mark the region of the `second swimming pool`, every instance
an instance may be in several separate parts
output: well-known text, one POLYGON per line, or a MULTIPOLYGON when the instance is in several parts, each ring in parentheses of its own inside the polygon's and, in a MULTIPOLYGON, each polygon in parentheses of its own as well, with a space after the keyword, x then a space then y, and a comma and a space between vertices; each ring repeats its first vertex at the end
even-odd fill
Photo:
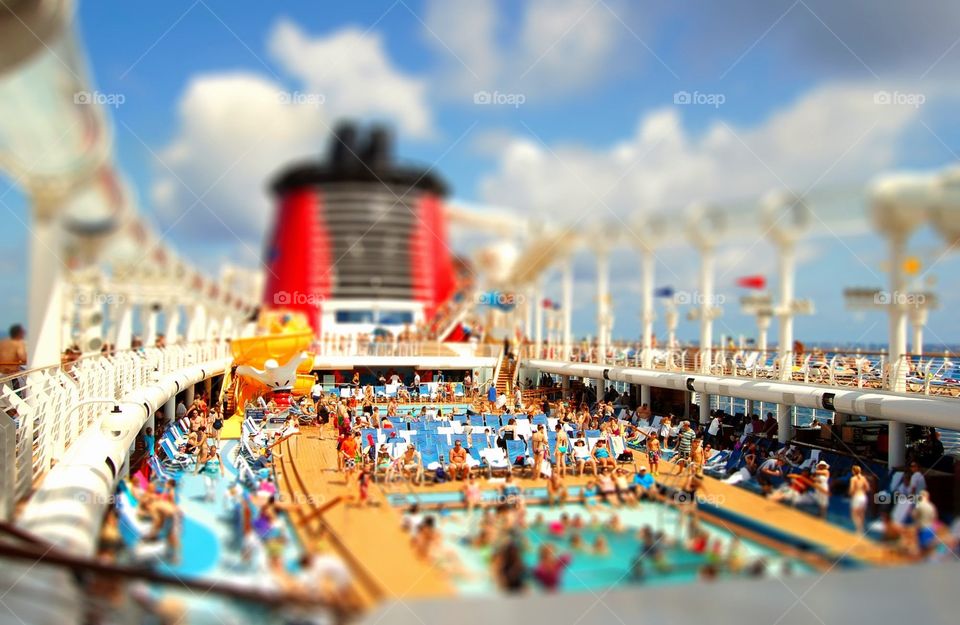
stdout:
MULTIPOLYGON (((639 507, 622 509, 603 508, 592 512, 577 503, 551 508, 530 505, 527 516, 530 526, 522 532, 525 562, 530 567, 535 565, 540 545, 551 543, 559 555, 569 555, 570 563, 564 573, 560 589, 565 592, 591 591, 635 584, 657 585, 689 583, 701 578, 704 566, 734 554, 733 561, 740 565, 737 574, 721 568, 720 577, 755 575, 764 577, 807 574, 813 571, 808 565, 751 541, 739 539, 729 529, 707 523, 700 523, 709 536, 707 548, 703 553, 695 553, 683 547, 687 533, 676 510, 660 504, 646 503, 639 507), (646 552, 637 532, 645 526, 664 533, 657 546, 664 557, 658 566, 646 552), (582 529, 567 528, 562 534, 549 529, 564 513, 570 519, 578 516, 585 522, 582 529), (599 555, 591 548, 601 534, 608 545, 607 554, 599 555), (606 524, 613 515, 618 515, 624 530, 613 532, 606 524), (578 534, 582 547, 572 547, 573 534, 578 534)), ((491 547, 475 547, 468 543, 477 534, 481 516, 479 510, 470 515, 463 511, 444 510, 437 514, 438 526, 457 563, 458 573, 452 576, 459 591, 464 594, 488 594, 496 591, 490 565, 491 547)))

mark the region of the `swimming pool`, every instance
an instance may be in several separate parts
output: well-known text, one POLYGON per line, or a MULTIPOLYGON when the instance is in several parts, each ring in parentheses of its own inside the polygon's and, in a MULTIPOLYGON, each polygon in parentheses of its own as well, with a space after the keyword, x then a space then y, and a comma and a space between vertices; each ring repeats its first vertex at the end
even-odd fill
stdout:
MULTIPOLYGON (((524 559, 529 567, 535 564, 540 546, 546 543, 554 546, 558 554, 570 554, 571 561, 563 576, 560 589, 565 592, 594 592, 608 588, 638 584, 651 585, 683 584, 697 580, 704 565, 711 561, 707 553, 714 548, 727 555, 736 536, 729 529, 707 523, 700 523, 709 535, 708 552, 695 554, 682 547, 687 535, 674 508, 647 502, 639 507, 623 509, 601 508, 592 514, 579 504, 568 504, 554 508, 530 506, 526 515, 531 527, 522 532, 525 542, 524 559), (633 563, 644 550, 637 533, 644 525, 665 533, 659 544, 667 566, 659 570, 650 557, 642 557, 642 575, 633 574, 633 563), (560 536, 550 532, 551 522, 558 521, 562 514, 583 519, 586 527, 578 530, 568 529, 560 536), (610 549, 607 555, 596 555, 591 548, 597 537, 602 534, 610 549), (614 514, 618 515, 625 529, 621 532, 613 532, 605 524, 614 514), (583 546, 579 549, 571 549, 571 536, 579 533, 583 546), (534 524, 534 520, 541 516, 542 524, 534 524)), ((451 577, 459 592, 468 595, 482 595, 497 592, 490 574, 491 548, 475 548, 466 542, 477 533, 481 513, 477 510, 470 516, 464 511, 443 510, 437 517, 439 529, 456 560, 459 572, 451 577)), ((762 575, 766 577, 809 574, 814 570, 802 562, 751 541, 740 539, 736 550, 744 576, 750 565, 762 560, 764 564, 762 575)), ((718 577, 733 577, 733 573, 726 572, 718 577)))

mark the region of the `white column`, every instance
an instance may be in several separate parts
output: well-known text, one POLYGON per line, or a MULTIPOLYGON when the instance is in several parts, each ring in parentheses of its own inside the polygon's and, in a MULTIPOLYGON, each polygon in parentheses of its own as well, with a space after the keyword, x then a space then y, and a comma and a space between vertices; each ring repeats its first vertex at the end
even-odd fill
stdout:
POLYGON ((598 247, 597 252, 597 332, 598 358, 600 363, 606 363, 609 334, 608 326, 609 322, 609 256, 607 250, 598 247))
POLYGON ((176 417, 176 396, 172 396, 163 406, 165 426, 173 423, 176 417))
POLYGON ((152 304, 142 304, 140 307, 140 317, 142 321, 143 343, 144 347, 153 347, 155 343, 157 334, 158 313, 154 308, 152 304))
POLYGON ((114 316, 113 340, 114 346, 116 350, 125 350, 130 348, 132 343, 133 327, 133 306, 125 302, 117 303, 113 312, 114 316))
POLYGON ((701 248, 700 303, 700 371, 709 374, 712 354, 712 332, 714 289, 714 263, 715 259, 713 247, 705 245, 701 248))
POLYGON ((757 316, 758 336, 757 347, 761 354, 761 355, 768 350, 768 331, 771 324, 771 316, 767 314, 760 314, 757 316))
POLYGON ((667 327, 667 348, 673 358, 672 353, 677 348, 676 334, 676 330, 678 322, 678 314, 675 303, 671 302, 667 304, 665 315, 665 319, 667 327))
MULTIPOLYGON (((791 240, 784 240, 780 242, 779 259, 779 325, 778 358, 780 362, 780 380, 788 380, 792 378, 794 359, 793 338, 795 253, 794 245, 791 240)), ((792 438, 792 423, 793 407, 785 404, 781 404, 777 406, 778 441, 785 442, 792 438)))
POLYGON ((180 322, 180 306, 177 304, 172 304, 165 308, 165 341, 167 345, 172 345, 177 342, 180 322))
POLYGON ((234 324, 233 317, 229 314, 224 317, 221 325, 221 329, 220 340, 223 341, 227 339, 232 337, 234 330, 234 324))
POLYGON ((61 263, 51 251, 61 249, 57 229, 52 217, 37 215, 33 220, 28 263, 29 279, 29 295, 26 326, 27 336, 27 359, 29 368, 60 364, 62 332, 63 280, 61 263))
POLYGON ((543 318, 544 314, 542 298, 542 285, 538 279, 533 291, 534 302, 533 302, 535 318, 535 325, 534 346, 537 359, 541 356, 541 348, 543 340, 543 318))
POLYGON ((906 353, 907 317, 904 306, 905 296, 905 282, 903 274, 903 267, 906 251, 906 235, 894 235, 890 241, 890 258, 891 292, 889 296, 889 372, 887 378, 887 389, 896 392, 906 392, 906 367, 903 361, 906 353))
POLYGON ((572 333, 571 322, 572 324, 573 290, 573 273, 572 260, 568 258, 564 260, 562 275, 562 332, 563 344, 562 348, 563 360, 569 360, 571 352, 572 333))
POLYGON ((913 330, 911 353, 919 357, 923 355, 923 336, 924 328, 928 318, 928 310, 922 303, 914 304, 915 307, 910 311, 910 318, 913 330))
POLYGON ((906 424, 902 422, 898 422, 890 421, 888 431, 888 465, 891 470, 895 467, 901 467, 905 464, 906 458, 906 424))
MULTIPOLYGON (((652 249, 644 248, 641 258, 641 268, 642 282, 641 286, 642 296, 642 310, 641 314, 642 330, 642 367, 651 370, 653 361, 652 347, 653 335, 653 324, 655 319, 654 302, 654 282, 655 258, 652 249)), ((649 389, 646 393, 649 397, 649 389)))
POLYGON ((206 310, 202 304, 194 304, 188 308, 187 341, 198 341, 206 338, 206 329, 207 325, 206 310))

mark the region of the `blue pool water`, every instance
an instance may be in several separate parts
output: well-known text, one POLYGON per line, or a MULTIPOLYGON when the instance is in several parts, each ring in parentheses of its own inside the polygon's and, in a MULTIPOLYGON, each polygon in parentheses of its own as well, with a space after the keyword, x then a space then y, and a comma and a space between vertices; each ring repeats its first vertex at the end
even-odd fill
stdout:
MULTIPOLYGON (((530 506, 527 516, 529 523, 541 514, 545 524, 525 530, 525 559, 529 566, 535 564, 539 547, 545 543, 553 544, 558 554, 569 554, 572 560, 564 575, 561 588, 565 592, 593 591, 632 584, 659 585, 691 583, 697 579, 701 568, 709 560, 706 555, 692 553, 681 547, 686 536, 675 510, 658 504, 647 503, 637 508, 615 510, 606 508, 598 511, 591 524, 590 513, 577 503, 554 508, 530 506), (642 550, 636 531, 645 525, 664 532, 664 538, 659 546, 664 548, 667 570, 658 573, 651 562, 645 560, 643 578, 635 579, 631 573, 632 563, 642 550), (552 536, 547 528, 550 522, 559 519, 562 513, 581 516, 587 523, 587 527, 578 531, 586 548, 576 551, 570 548, 570 536, 576 530, 569 530, 562 536, 552 536), (601 533, 609 544, 609 555, 595 555, 589 548, 601 533), (626 530, 620 533, 613 532, 603 525, 613 514, 618 514, 626 530)), ((480 517, 479 511, 470 516, 465 511, 446 511, 439 517, 439 528, 463 572, 453 578, 459 591, 464 594, 487 594, 496 591, 490 575, 490 548, 474 548, 466 543, 466 538, 475 534, 480 517)), ((810 567, 751 541, 741 540, 738 552, 742 563, 748 564, 762 558, 766 565, 766 576, 810 574, 810 567)), ((727 554, 734 535, 728 528, 703 523, 703 527, 709 533, 711 546, 716 540, 721 544, 720 553, 727 554)), ((726 572, 721 577, 734 575, 726 572)))

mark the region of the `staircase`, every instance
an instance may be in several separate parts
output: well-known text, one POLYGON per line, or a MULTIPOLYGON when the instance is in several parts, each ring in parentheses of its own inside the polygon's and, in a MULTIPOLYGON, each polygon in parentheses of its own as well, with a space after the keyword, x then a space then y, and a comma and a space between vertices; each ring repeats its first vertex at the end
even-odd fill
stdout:
POLYGON ((473 308, 473 304, 477 301, 477 296, 476 292, 472 291, 461 295, 460 301, 451 301, 450 307, 431 323, 430 332, 431 338, 435 340, 442 341, 446 339, 450 336, 473 308))
POLYGON ((236 394, 237 379, 235 377, 231 382, 225 395, 227 404, 226 407, 226 412, 223 418, 228 418, 236 413, 237 409, 236 394))
POLYGON ((497 376, 497 396, 501 393, 506 393, 508 398, 512 397, 509 391, 513 390, 513 383, 517 369, 517 360, 511 361, 504 353, 497 376))

